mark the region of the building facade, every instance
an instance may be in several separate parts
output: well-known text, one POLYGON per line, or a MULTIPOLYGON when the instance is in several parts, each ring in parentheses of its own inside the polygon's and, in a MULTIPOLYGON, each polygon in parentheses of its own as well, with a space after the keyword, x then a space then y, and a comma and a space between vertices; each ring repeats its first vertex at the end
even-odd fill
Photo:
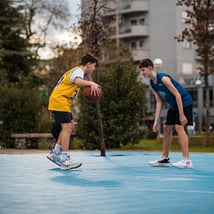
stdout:
MULTIPOLYGON (((179 43, 175 40, 175 36, 178 36, 186 26, 185 21, 188 18, 184 8, 176 6, 176 0, 99 0, 105 4, 106 8, 104 15, 108 18, 113 20, 112 25, 114 32, 113 37, 119 46, 120 41, 121 42, 129 47, 132 53, 134 61, 138 63, 142 58, 161 59, 163 63, 161 67, 155 69, 158 69, 169 74, 190 91, 193 97, 194 114, 200 122, 201 130, 205 124, 205 110, 204 106, 205 98, 205 92, 203 79, 200 79, 197 68, 200 63, 199 58, 195 50, 197 48, 190 42, 186 42, 179 43)), ((211 123, 214 123, 214 76, 209 76, 210 91, 211 123)), ((151 99, 149 103, 149 109, 155 110, 154 103, 148 91, 148 98, 151 99)), ((88 0, 82 0, 82 5, 87 5, 88 0)))

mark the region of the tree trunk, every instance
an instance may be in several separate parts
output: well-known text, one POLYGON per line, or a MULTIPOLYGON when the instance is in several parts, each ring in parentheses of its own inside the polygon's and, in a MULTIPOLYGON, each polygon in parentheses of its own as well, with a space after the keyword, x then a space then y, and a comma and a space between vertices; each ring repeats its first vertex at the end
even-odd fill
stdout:
MULTIPOLYGON (((109 37, 109 33, 108 28, 110 31, 110 24, 107 26, 105 19, 103 15, 103 10, 105 6, 104 2, 97 0, 88 1, 89 4, 83 8, 81 22, 83 23, 82 27, 83 35, 83 44, 98 58, 102 55, 103 49, 103 45, 105 42, 109 37), (105 28, 102 27, 105 26, 105 28)), ((101 156, 105 156, 105 145, 104 138, 103 125, 101 109, 100 102, 96 102, 96 112, 98 120, 99 139, 101 154, 101 156)), ((99 84, 99 76, 98 69, 96 69, 95 72, 95 82, 99 84)), ((99 67, 97 63, 97 68, 99 67)))
MULTIPOLYGON (((100 150, 100 154, 101 156, 105 156, 105 152, 106 148, 104 138, 103 124, 102 117, 101 109, 100 105, 100 101, 96 102, 96 113, 98 120, 98 126, 99 138, 100 150)), ((99 71, 95 70, 95 82, 98 82, 98 72, 99 71)), ((89 75, 89 78, 92 82, 92 78, 91 75, 89 75)))
POLYGON ((102 117, 100 103, 100 102, 99 100, 96 104, 96 111, 98 119, 98 124, 99 136, 100 150, 100 154, 101 156, 105 156, 105 152, 106 148, 104 138, 103 126, 102 117))
MULTIPOLYGON (((105 153, 106 147, 104 137, 103 125, 102 116, 100 102, 99 100, 96 104, 96 112, 98 120, 98 124, 99 138, 100 150, 100 154, 101 156, 105 156, 106 155, 105 153)), ((99 82, 98 70, 96 68, 95 73, 95 82, 99 82)), ((98 57, 98 53, 97 51, 97 55, 98 57)))
POLYGON ((206 111, 206 146, 209 146, 210 144, 210 136, 211 132, 210 127, 211 123, 210 118, 210 93, 208 80, 208 76, 205 76, 205 82, 206 98, 206 102, 205 100, 206 104, 205 103, 206 111))

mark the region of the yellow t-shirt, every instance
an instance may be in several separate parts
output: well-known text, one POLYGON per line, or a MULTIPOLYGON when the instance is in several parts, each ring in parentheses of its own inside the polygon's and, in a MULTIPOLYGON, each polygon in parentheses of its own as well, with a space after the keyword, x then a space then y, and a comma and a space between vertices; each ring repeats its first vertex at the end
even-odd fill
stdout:
POLYGON ((73 102, 78 96, 79 91, 80 89, 78 85, 76 84, 75 83, 75 78, 77 77, 84 78, 84 74, 83 70, 78 67, 75 67, 66 72, 59 80, 56 85, 49 99, 49 101, 48 110, 55 111, 71 112, 71 106, 73 102))

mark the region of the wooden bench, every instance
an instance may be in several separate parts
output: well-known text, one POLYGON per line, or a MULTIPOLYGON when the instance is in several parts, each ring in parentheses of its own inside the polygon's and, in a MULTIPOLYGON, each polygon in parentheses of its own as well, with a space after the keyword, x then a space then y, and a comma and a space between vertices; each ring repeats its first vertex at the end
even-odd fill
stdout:
MULTIPOLYGON (((20 149, 53 149, 54 146, 56 142, 56 140, 51 133, 12 133, 11 136, 15 141, 14 144, 15 148, 20 149)), ((71 142, 75 136, 76 138, 76 134, 74 132, 71 136, 71 142)))
POLYGON ((20 149, 39 149, 41 143, 42 144, 47 144, 47 148, 50 149, 56 141, 51 133, 15 133, 11 134, 11 139, 12 137, 15 141, 14 144, 15 148, 20 149))

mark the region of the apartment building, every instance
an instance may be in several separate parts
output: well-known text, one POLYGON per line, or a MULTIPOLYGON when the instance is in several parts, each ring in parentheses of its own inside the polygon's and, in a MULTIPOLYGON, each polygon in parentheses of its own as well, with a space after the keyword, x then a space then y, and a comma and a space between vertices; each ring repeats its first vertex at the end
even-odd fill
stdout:
MULTIPOLYGON (((205 91, 203 82, 198 73, 197 66, 201 63, 195 50, 196 48, 191 42, 185 42, 179 43, 175 40, 175 36, 178 36, 186 26, 184 22, 188 18, 184 8, 176 6, 176 0, 100 0, 105 4, 106 8, 104 15, 108 18, 113 20, 112 25, 114 32, 113 37, 117 43, 121 42, 130 48, 135 62, 137 63, 142 59, 148 57, 154 60, 158 58, 162 60, 163 64, 155 69, 166 72, 175 78, 189 90, 193 97, 194 103, 193 102, 195 116, 198 117, 202 128, 204 127, 205 110, 204 106, 205 96, 205 91)), ((209 76, 210 91, 211 117, 211 123, 214 123, 214 76, 209 76)), ((154 103, 152 98, 149 103, 149 109, 154 109, 154 103)), ((82 5, 86 5, 91 0, 82 0, 82 5)), ((151 97, 148 90, 148 98, 151 97)))

